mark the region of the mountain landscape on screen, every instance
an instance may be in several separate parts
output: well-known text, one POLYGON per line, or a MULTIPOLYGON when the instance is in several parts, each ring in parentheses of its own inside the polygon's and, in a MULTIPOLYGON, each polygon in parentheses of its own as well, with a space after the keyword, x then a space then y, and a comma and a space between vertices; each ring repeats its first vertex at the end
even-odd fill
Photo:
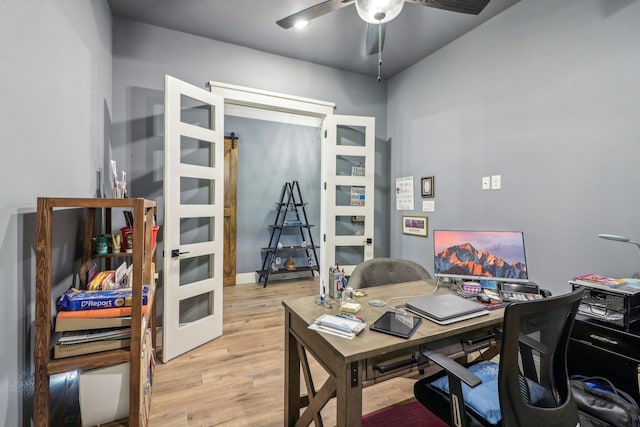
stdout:
POLYGON ((520 262, 508 263, 499 257, 486 250, 480 251, 476 249, 469 243, 466 243, 458 245, 452 246, 436 255, 435 260, 436 271, 445 274, 465 276, 480 276, 519 279, 527 279, 527 274, 526 265, 520 262))

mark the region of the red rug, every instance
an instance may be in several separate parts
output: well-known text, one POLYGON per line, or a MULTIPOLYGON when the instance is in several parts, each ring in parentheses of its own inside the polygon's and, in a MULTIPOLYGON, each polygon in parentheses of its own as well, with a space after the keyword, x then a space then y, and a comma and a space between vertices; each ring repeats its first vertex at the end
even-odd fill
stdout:
POLYGON ((390 426, 397 427, 449 427, 443 421, 432 413, 417 401, 407 403, 386 408, 367 414, 362 417, 362 427, 386 427, 390 426))

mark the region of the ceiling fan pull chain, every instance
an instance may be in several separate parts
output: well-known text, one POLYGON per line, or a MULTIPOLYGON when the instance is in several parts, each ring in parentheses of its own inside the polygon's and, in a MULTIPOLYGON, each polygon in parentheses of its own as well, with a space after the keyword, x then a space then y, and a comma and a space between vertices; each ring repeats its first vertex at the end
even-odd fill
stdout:
POLYGON ((380 21, 378 24, 378 70, 377 81, 380 82, 381 80, 381 76, 382 54, 382 29, 380 21))

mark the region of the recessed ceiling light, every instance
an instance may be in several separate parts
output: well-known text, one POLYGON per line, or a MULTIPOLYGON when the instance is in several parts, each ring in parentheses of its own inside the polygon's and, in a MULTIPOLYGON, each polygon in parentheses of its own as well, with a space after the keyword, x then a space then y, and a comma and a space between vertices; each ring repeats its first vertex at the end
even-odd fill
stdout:
POLYGON ((298 20, 300 21, 296 21, 295 25, 294 23, 295 28, 301 29, 306 27, 309 23, 309 21, 307 20, 298 20))

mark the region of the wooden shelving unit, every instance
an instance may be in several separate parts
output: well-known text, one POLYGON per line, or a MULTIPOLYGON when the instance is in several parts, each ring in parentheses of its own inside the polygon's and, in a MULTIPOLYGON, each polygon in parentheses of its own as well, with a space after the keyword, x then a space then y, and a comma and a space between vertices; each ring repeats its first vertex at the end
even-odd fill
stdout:
POLYGON ((142 285, 149 284, 155 293, 155 246, 152 242, 152 229, 156 208, 156 202, 144 199, 38 198, 37 207, 36 251, 35 341, 34 356, 35 365, 34 422, 35 427, 45 427, 49 425, 49 376, 75 370, 87 370, 130 362, 130 396, 128 425, 134 427, 147 425, 148 411, 148 392, 145 388, 149 369, 142 355, 145 332, 150 327, 153 347, 156 348, 155 337, 156 315, 155 294, 148 313, 142 314, 142 285), (52 334, 54 317, 52 311, 52 234, 54 209, 86 209, 85 228, 83 242, 81 274, 94 259, 103 258, 107 269, 115 257, 127 257, 133 263, 131 333, 130 348, 107 351, 60 359, 52 359, 52 334), (98 210, 104 212, 105 233, 111 233, 112 209, 134 211, 133 252, 104 255, 92 254, 92 239, 98 210))

